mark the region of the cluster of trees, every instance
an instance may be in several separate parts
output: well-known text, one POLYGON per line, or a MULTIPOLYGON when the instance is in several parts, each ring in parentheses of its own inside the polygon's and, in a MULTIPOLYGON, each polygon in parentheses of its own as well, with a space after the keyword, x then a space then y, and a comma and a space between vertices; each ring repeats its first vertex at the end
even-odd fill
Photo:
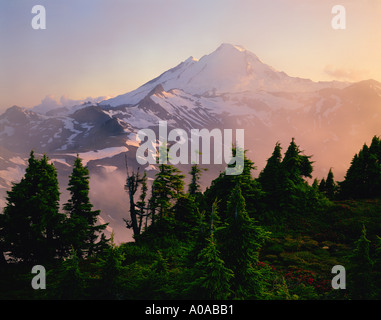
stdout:
MULTIPOLYGON (((326 195, 329 199, 334 199, 337 193, 338 189, 337 184, 334 179, 334 175, 333 174, 332 169, 330 169, 326 179, 323 178, 320 182, 319 187, 319 191, 326 195)), ((318 183, 316 179, 315 181, 316 185, 318 183)))
MULTIPOLYGON (((217 200, 222 223, 229 220, 228 203, 230 192, 239 186, 246 204, 248 215, 260 222, 265 222, 289 218, 289 212, 294 215, 305 214, 311 211, 315 212, 317 207, 325 208, 327 199, 316 184, 310 186, 305 178, 312 178, 313 167, 309 156, 304 155, 293 138, 282 160, 281 147, 277 142, 272 155, 268 160, 267 164, 256 180, 251 173, 256 169, 253 162, 244 156, 244 169, 240 175, 228 175, 224 172, 219 175, 203 193, 200 190, 199 180, 203 169, 197 165, 193 165, 190 172, 191 182, 188 187, 188 192, 184 192, 184 175, 171 164, 160 164, 155 178, 151 186, 150 199, 146 200, 148 187, 146 173, 142 178, 139 171, 128 173, 126 188, 129 195, 130 205, 130 219, 126 220, 127 227, 132 228, 136 241, 142 233, 143 219, 147 230, 148 220, 152 230, 156 224, 166 220, 168 225, 174 219, 185 223, 196 222, 200 212, 204 212, 208 220, 213 206, 217 200), (136 200, 136 192, 141 189, 139 200, 136 200)), ((233 147, 233 153, 237 152, 233 147)))
POLYGON ((381 196, 381 141, 379 137, 374 136, 369 147, 365 143, 359 153, 353 157, 350 167, 347 172, 344 181, 340 183, 340 189, 339 193, 341 198, 372 198, 381 196))
POLYGON ((272 156, 268 159, 265 167, 259 175, 258 180, 264 193, 264 202, 266 206, 270 211, 272 217, 277 219, 290 218, 288 213, 296 214, 301 213, 305 214, 310 212, 311 205, 314 209, 321 205, 323 200, 322 196, 316 186, 317 185, 310 186, 305 178, 312 178, 313 164, 309 156, 304 155, 293 139, 292 140, 282 159, 280 143, 276 143, 272 156))
MULTIPOLYGON (((100 210, 94 210, 89 198, 89 170, 83 166, 80 157, 76 158, 70 178, 68 187, 71 197, 64 207, 64 213, 60 212, 59 203, 60 195, 56 169, 45 154, 40 160, 35 158, 33 150, 29 158, 25 174, 19 183, 14 184, 6 199, 7 203, 3 213, 0 217, 0 251, 6 253, 10 260, 14 262, 20 261, 31 264, 43 264, 52 262, 69 256, 73 249, 79 257, 90 256, 94 254, 107 244, 107 240, 102 232, 106 228, 106 224, 98 225, 97 220, 100 210)), ((5 259, 2 253, 1 258, 5 259)))
MULTIPOLYGON (((270 234, 265 225, 275 221, 279 223, 310 212, 316 213, 316 208, 323 209, 330 201, 316 188, 309 185, 305 178, 311 178, 312 170, 312 162, 309 156, 304 156, 293 138, 282 160, 281 147, 277 143, 273 154, 258 179, 253 178, 254 163, 245 156, 243 172, 239 175, 227 175, 223 171, 204 192, 200 191, 199 179, 203 169, 195 164, 190 170, 191 180, 186 193, 184 183, 184 175, 176 168, 170 164, 160 164, 151 188, 150 199, 146 200, 148 187, 145 176, 141 177, 139 171, 128 173, 126 186, 130 199, 130 219, 126 220, 127 226, 133 229, 136 245, 162 251, 173 247, 173 243, 181 244, 188 249, 181 263, 187 267, 194 280, 190 282, 184 281, 188 289, 182 289, 183 296, 209 299, 222 298, 258 299, 290 296, 283 278, 268 268, 264 269, 259 260, 259 253, 270 234), (146 221, 144 229, 141 228, 143 219, 146 221), (140 195, 135 194, 140 189, 140 195)), ((238 151, 233 148, 233 155, 238 151)))
MULTIPOLYGON (((7 204, 0 218, 0 252, 5 252, 12 262, 40 264, 60 261, 50 279, 54 289, 46 293, 48 297, 71 298, 154 299, 159 298, 218 299, 292 299, 298 297, 287 285, 287 281, 281 272, 260 262, 260 252, 270 236, 269 229, 277 230, 277 226, 297 226, 301 219, 307 217, 325 216, 332 204, 331 200, 347 194, 360 196, 350 184, 358 185, 357 178, 363 174, 373 173, 380 160, 375 155, 381 155, 381 144, 379 138, 374 138, 371 147, 355 156, 344 182, 335 183, 332 171, 321 181, 316 180, 310 185, 306 179, 312 178, 313 164, 310 156, 304 155, 293 138, 283 156, 281 145, 277 143, 271 156, 257 178, 253 178, 254 163, 244 155, 244 171, 239 175, 227 175, 223 171, 203 193, 199 183, 203 169, 194 164, 190 172, 190 183, 187 187, 184 181, 185 175, 172 165, 167 163, 160 164, 152 184, 148 185, 146 172, 142 175, 139 170, 131 172, 126 161, 127 177, 125 188, 130 201, 125 227, 132 229, 135 241, 117 246, 103 235, 106 224, 97 224, 98 211, 93 209, 89 199, 89 173, 79 157, 75 160, 68 188, 72 197, 63 207, 63 214, 59 209, 59 193, 56 170, 45 155, 40 161, 31 153, 25 175, 8 193, 7 204)), ((366 265, 367 259, 366 239, 364 234, 357 243, 351 266, 366 265)), ((380 180, 374 179, 368 190, 373 190, 380 180)), ((357 297, 362 298, 361 287, 356 291, 360 292, 357 297)), ((354 278, 352 283, 364 282, 354 278)), ((372 268, 378 263, 369 262, 372 268)))
POLYGON ((375 136, 372 139, 370 146, 365 143, 360 151, 354 155, 349 168, 346 173, 344 180, 338 182, 334 180, 332 169, 330 169, 327 178, 323 178, 320 182, 315 178, 314 184, 318 186, 320 192, 330 199, 369 199, 379 197, 381 196, 381 141, 379 137, 375 136))

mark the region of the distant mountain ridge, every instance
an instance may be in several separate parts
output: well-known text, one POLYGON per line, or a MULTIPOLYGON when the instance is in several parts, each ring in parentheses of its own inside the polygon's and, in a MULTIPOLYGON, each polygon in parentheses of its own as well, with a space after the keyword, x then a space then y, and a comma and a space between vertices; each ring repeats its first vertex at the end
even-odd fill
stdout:
MULTIPOLYGON (((355 83, 337 82, 316 82, 306 79, 292 77, 265 64, 254 54, 240 46, 222 44, 219 48, 198 60, 191 57, 134 90, 99 103, 86 103, 58 108, 34 110, 13 106, 0 115, 0 193, 4 194, 22 176, 30 150, 40 154, 45 153, 53 160, 65 185, 66 177, 70 172, 73 159, 78 154, 85 159, 91 174, 107 179, 111 177, 120 184, 120 197, 124 192, 125 169, 124 154, 128 155, 129 163, 134 164, 136 149, 139 145, 135 138, 137 130, 147 128, 157 129, 158 121, 166 120, 170 128, 197 129, 229 128, 245 130, 245 147, 248 157, 253 160, 258 168, 256 175, 263 168, 278 140, 285 149, 293 136, 298 145, 315 161, 313 176, 322 179, 332 167, 336 179, 342 179, 353 156, 365 142, 370 142, 372 135, 381 135, 381 83, 374 80, 367 80, 355 83)), ((126 214, 127 207, 120 209, 121 202, 115 201, 115 207, 108 207, 99 195, 103 192, 97 189, 98 205, 107 207, 103 218, 107 221, 115 220, 114 227, 122 224, 120 215, 126 214)), ((215 177, 222 167, 211 166, 206 176, 209 180, 215 177)), ((151 179, 155 172, 155 166, 149 166, 151 179)))

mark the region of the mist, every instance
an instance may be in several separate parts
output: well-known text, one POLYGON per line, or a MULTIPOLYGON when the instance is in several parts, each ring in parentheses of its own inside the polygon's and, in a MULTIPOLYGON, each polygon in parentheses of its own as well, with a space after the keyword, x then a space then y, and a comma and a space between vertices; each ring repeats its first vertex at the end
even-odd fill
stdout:
POLYGON ((124 188, 126 181, 126 173, 118 170, 113 172, 105 174, 100 174, 96 173, 90 174, 90 199, 95 209, 101 210, 101 217, 104 221, 109 223, 109 227, 106 233, 110 233, 111 229, 113 230, 115 243, 127 242, 134 241, 132 235, 132 229, 127 229, 123 218, 128 219, 129 217, 129 204, 128 195, 124 188))

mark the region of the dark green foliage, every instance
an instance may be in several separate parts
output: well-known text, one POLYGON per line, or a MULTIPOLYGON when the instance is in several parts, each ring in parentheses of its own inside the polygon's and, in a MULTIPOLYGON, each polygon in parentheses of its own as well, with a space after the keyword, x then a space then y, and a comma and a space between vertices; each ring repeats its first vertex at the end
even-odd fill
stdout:
POLYGON ((260 299, 260 282, 258 278, 258 271, 255 267, 258 261, 259 250, 269 235, 260 227, 256 225, 254 219, 250 218, 246 210, 245 198, 242 195, 240 187, 237 185, 231 192, 228 200, 226 225, 217 231, 217 238, 221 243, 221 258, 226 262, 226 267, 232 270, 234 274, 234 278, 232 281, 232 289, 235 293, 235 298, 255 297, 260 299))
POLYGON ((373 263, 370 257, 369 250, 370 246, 370 242, 366 236, 366 230, 364 226, 360 237, 355 244, 355 248, 352 255, 350 257, 350 267, 348 271, 348 285, 350 294, 353 300, 366 300, 371 299, 374 292, 373 288, 373 284, 372 273, 373 263))
POLYGON ((324 178, 320 181, 320 183, 318 189, 321 193, 324 193, 326 189, 326 182, 324 178))
POLYGON ((310 156, 304 156, 296 144, 294 138, 293 138, 286 152, 281 164, 281 172, 279 178, 279 182, 282 188, 282 190, 279 195, 279 199, 275 199, 278 201, 280 211, 296 212, 300 213, 308 207, 303 202, 303 200, 310 200, 307 195, 311 196, 311 189, 305 181, 304 178, 310 178, 313 170, 311 161, 310 160, 310 156))
POLYGON ((193 231, 193 237, 194 241, 192 241, 190 245, 190 249, 186 261, 185 259, 185 263, 189 266, 193 266, 195 261, 198 259, 198 256, 201 251, 207 244, 207 239, 210 235, 210 231, 209 222, 205 221, 205 215, 204 210, 202 213, 197 207, 196 212, 197 222, 196 226, 193 231))
POLYGON ((79 259, 77 253, 73 249, 69 258, 62 261, 60 267, 56 270, 52 270, 50 273, 49 271, 47 277, 49 284, 49 289, 47 293, 49 298, 57 299, 62 300, 71 300, 84 299, 85 295, 85 286, 86 286, 84 274, 80 271, 79 264, 79 259))
POLYGON ((107 224, 97 225, 97 218, 100 213, 100 210, 93 210, 93 206, 90 202, 89 195, 89 173, 88 168, 83 166, 81 159, 77 156, 74 165, 72 173, 70 177, 68 190, 70 191, 71 197, 68 202, 64 205, 64 209, 68 215, 67 228, 69 243, 75 250, 79 257, 83 257, 86 254, 91 256, 96 251, 105 244, 106 240, 103 235, 98 243, 97 240, 100 233, 106 228, 107 224))
POLYGON ((220 253, 217 248, 216 242, 212 233, 209 239, 207 239, 207 245, 200 253, 198 257, 198 261, 195 266, 195 274, 196 280, 190 285, 192 290, 198 294, 193 298, 202 299, 211 299, 224 300, 229 298, 233 293, 230 289, 230 281, 234 276, 233 271, 225 267, 225 263, 220 257, 220 253))
POLYGON ((201 190, 199 183, 200 177, 201 177, 201 173, 202 171, 206 171, 207 169, 200 168, 197 164, 193 164, 195 165, 192 165, 191 170, 189 173, 191 176, 191 182, 188 187, 189 188, 188 191, 190 195, 195 195, 195 194, 200 192, 201 190))
POLYGON ((111 239, 111 245, 106 249, 104 253, 100 258, 96 265, 99 269, 99 273, 100 279, 99 284, 99 294, 101 298, 106 299, 120 299, 124 298, 123 293, 123 272, 125 269, 122 264, 124 257, 123 253, 120 248, 116 246, 113 242, 113 236, 111 239))
MULTIPOLYGON (((332 171, 319 184, 316 178, 311 187, 306 180, 312 176, 312 164, 310 157, 303 155, 293 138, 282 160, 280 143, 276 144, 272 155, 257 179, 253 178, 254 163, 245 156, 243 172, 238 175, 220 174, 204 193, 199 188, 200 168, 193 165, 188 193, 184 193, 184 177, 178 169, 168 164, 161 164, 152 186, 153 191, 149 199, 147 176, 134 175, 137 201, 134 205, 138 235, 133 242, 117 245, 106 241, 96 242, 92 235, 99 233, 95 223, 98 211, 94 210, 89 200, 89 173, 78 158, 75 163, 69 185, 71 197, 65 208, 67 216, 58 213, 58 185, 55 180, 55 169, 46 159, 36 160, 32 152, 25 178, 8 193, 6 212, 0 216, 0 249, 5 252, 11 251, 11 256, 35 263, 37 256, 56 261, 48 265, 47 290, 38 292, 30 289, 30 267, 22 263, 0 265, 2 273, 0 298, 35 299, 270 299, 379 299, 381 295, 381 242, 379 237, 381 228, 381 203, 379 198, 359 200, 337 200, 337 188, 332 171), (347 290, 333 290, 331 286, 333 265, 343 265, 347 272, 347 290), (148 220, 144 221, 147 213, 151 213, 148 220), (73 250, 67 259, 72 245, 77 252, 73 250), (15 231, 19 239, 11 234, 15 231)), ((377 162, 373 156, 380 157, 381 149, 378 138, 374 138, 371 147, 366 147, 356 158, 368 159, 360 166, 354 166, 347 178, 367 173, 368 181, 362 181, 368 192, 377 185, 377 162)), ((349 180, 341 186, 340 197, 346 192, 356 195, 359 190, 349 180)))
POLYGON ((373 266, 373 275, 374 281, 373 285, 375 290, 375 293, 374 298, 378 300, 381 299, 381 239, 378 235, 376 238, 376 247, 374 255, 373 266))
POLYGON ((197 227, 199 218, 198 213, 197 203, 194 197, 188 194, 186 195, 182 195, 177 199, 176 203, 173 208, 174 216, 174 221, 176 225, 175 232, 178 237, 183 240, 188 239, 188 240, 193 238, 195 229, 197 227))
POLYGON ((319 187, 319 191, 326 195, 328 199, 334 199, 336 194, 336 190, 337 188, 336 183, 334 179, 334 175, 333 174, 332 169, 330 169, 326 180, 323 179, 319 187))
POLYGON ((282 173, 282 162, 281 147, 279 142, 277 142, 272 155, 267 161, 267 164, 263 170, 259 175, 258 180, 261 184, 264 191, 269 192, 271 191, 274 195, 280 192, 282 190, 279 190, 281 186, 279 182, 280 182, 282 173))
POLYGON ((169 269, 168 264, 168 259, 164 258, 162 252, 159 250, 157 253, 157 257, 153 263, 149 274, 149 278, 151 283, 153 293, 155 297, 162 299, 166 299, 170 298, 171 292, 171 285, 169 269))
POLYGON ((381 194, 381 142, 378 137, 374 136, 371 143, 370 148, 365 144, 358 154, 355 155, 352 160, 351 165, 346 174, 344 181, 340 183, 341 191, 340 197, 345 198, 370 198, 379 197, 381 194))
POLYGON ((183 180, 185 176, 181 174, 180 170, 179 170, 172 165, 162 163, 159 167, 159 171, 156 175, 155 179, 153 183, 153 191, 151 199, 151 206, 156 209, 152 217, 153 222, 155 221, 156 211, 158 211, 157 215, 159 220, 163 218, 171 218, 172 214, 171 209, 173 206, 173 201, 183 194, 184 182, 183 180))
POLYGON ((265 205, 262 211, 262 216, 257 218, 260 221, 269 224, 275 223, 276 221, 284 223, 294 223, 295 220, 299 220, 301 215, 305 216, 317 210, 324 210, 327 203, 323 198, 317 187, 317 181, 314 182, 313 186, 309 186, 305 178, 310 178, 313 170, 311 157, 303 155, 299 148, 296 144, 293 138, 282 160, 280 143, 276 144, 272 156, 269 158, 265 167, 258 177, 261 186, 264 193, 262 200, 265 205))
POLYGON ((296 144, 293 137, 292 140, 285 154, 284 158, 282 162, 282 168, 285 175, 292 183, 297 184, 302 182, 303 177, 307 177, 312 178, 311 174, 313 170, 312 166, 312 162, 309 160, 310 156, 301 155, 301 152, 299 148, 296 144))
MULTIPOLYGON (((273 211, 280 212, 287 198, 286 191, 288 187, 286 176, 282 162, 281 148, 280 143, 276 143, 272 156, 268 159, 265 167, 260 173, 258 179, 262 188, 264 192, 264 200, 267 204, 267 208, 273 211)), ((266 221, 272 220, 273 213, 269 213, 266 218, 266 221)))
POLYGON ((59 194, 57 176, 56 170, 53 165, 48 163, 48 158, 44 155, 41 160, 36 159, 32 150, 29 160, 25 175, 19 183, 13 185, 12 190, 8 192, 7 201, 2 222, 3 251, 10 251, 10 256, 16 260, 20 259, 25 262, 43 263, 65 255, 63 239, 63 227, 64 215, 59 213, 59 194))
MULTIPOLYGON (((210 212, 210 208, 217 199, 221 221, 225 221, 227 217, 226 214, 228 196, 236 185, 240 186, 242 194, 246 200, 247 206, 247 210, 250 216, 255 216, 259 210, 258 203, 263 194, 260 185, 252 176, 252 172, 255 168, 254 164, 251 160, 247 158, 244 152, 244 167, 243 172, 239 175, 228 175, 224 172, 219 175, 219 177, 212 181, 211 185, 205 192, 205 206, 203 208, 206 212, 210 212)), ((236 156, 236 149, 233 149, 233 156, 236 156)))

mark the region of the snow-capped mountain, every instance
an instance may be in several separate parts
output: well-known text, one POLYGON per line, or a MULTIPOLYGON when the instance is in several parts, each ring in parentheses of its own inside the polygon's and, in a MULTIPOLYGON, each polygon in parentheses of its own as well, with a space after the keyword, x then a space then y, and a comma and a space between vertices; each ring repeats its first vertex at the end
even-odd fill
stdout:
POLYGON ((271 92, 277 91, 288 92, 297 92, 314 91, 326 87, 342 87, 346 85, 338 82, 323 82, 315 83, 309 79, 293 78, 282 72, 277 71, 260 61, 258 57, 241 46, 236 46, 229 44, 222 44, 217 50, 210 54, 204 56, 199 60, 192 57, 188 59, 137 89, 126 94, 121 95, 103 102, 100 104, 104 105, 108 104, 112 106, 125 105, 132 105, 137 103, 142 100, 145 96, 157 86, 161 85, 166 92, 173 89, 178 89, 192 95, 208 96, 217 94, 250 92, 253 93, 260 91, 271 92))
MULTIPOLYGON (((198 60, 191 57, 135 90, 98 103, 87 103, 48 110, 44 108, 27 109, 13 106, 0 116, 0 190, 3 194, 22 177, 29 153, 32 149, 37 153, 46 153, 57 167, 64 191, 75 155, 79 154, 90 169, 94 204, 103 211, 103 219, 111 223, 112 227, 126 231, 121 217, 126 217, 128 205, 123 187, 125 180, 125 153, 131 166, 136 166, 136 150, 140 143, 135 138, 137 130, 147 128, 157 129, 159 121, 166 120, 170 128, 194 129, 244 129, 247 154, 255 163, 258 168, 256 175, 261 170, 270 156, 277 141, 281 142, 284 152, 293 136, 307 155, 312 155, 314 162, 314 177, 324 178, 332 166, 336 179, 342 179, 354 154, 375 135, 381 135, 381 83, 371 80, 354 83, 336 82, 316 82, 306 79, 292 77, 265 64, 254 54, 240 46, 222 44, 218 49, 198 60)), ((211 165, 205 179, 207 185, 224 167, 211 165)), ((152 179, 155 172, 155 166, 149 166, 152 179)), ((190 171, 184 166, 184 173, 190 171)))

